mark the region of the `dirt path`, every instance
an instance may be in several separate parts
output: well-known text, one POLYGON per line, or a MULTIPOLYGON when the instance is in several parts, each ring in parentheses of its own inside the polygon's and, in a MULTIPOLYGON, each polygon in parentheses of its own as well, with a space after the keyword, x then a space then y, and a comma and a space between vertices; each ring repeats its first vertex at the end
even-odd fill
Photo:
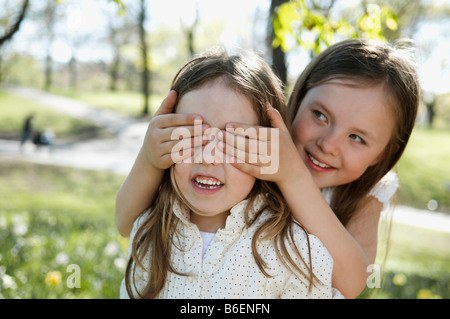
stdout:
POLYGON ((89 121, 110 131, 114 137, 107 139, 93 139, 69 144, 55 145, 51 148, 45 147, 37 148, 29 142, 21 151, 18 141, 0 140, 0 156, 7 157, 13 159, 63 166, 69 166, 88 169, 106 170, 121 174, 127 174, 131 167, 142 143, 148 123, 137 119, 127 117, 108 110, 102 110, 72 99, 51 94, 34 89, 19 87, 8 87, 3 89, 8 93, 29 99, 71 116, 89 121))

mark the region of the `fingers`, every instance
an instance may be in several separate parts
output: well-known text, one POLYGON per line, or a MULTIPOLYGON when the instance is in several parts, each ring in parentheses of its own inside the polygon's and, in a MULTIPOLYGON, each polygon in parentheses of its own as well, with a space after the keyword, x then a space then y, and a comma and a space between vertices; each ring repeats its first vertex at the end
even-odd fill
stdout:
POLYGON ((164 129, 174 127, 187 126, 191 126, 197 124, 202 125, 203 120, 201 116, 197 114, 178 114, 172 113, 177 101, 177 91, 171 90, 168 95, 163 101, 161 105, 154 115, 152 119, 149 124, 152 129, 164 129))
POLYGON ((150 124, 154 127, 159 129, 172 128, 183 126, 188 126, 199 125, 200 128, 203 124, 202 117, 198 115, 194 114, 177 114, 173 113, 171 114, 163 114, 153 118, 152 119, 150 124))
POLYGON ((173 90, 171 90, 168 95, 163 101, 159 108, 154 114, 154 116, 156 116, 164 114, 168 114, 172 113, 174 107, 176 103, 177 97, 177 92, 173 90))
POLYGON ((179 140, 175 140, 164 142, 159 144, 157 148, 157 152, 152 154, 153 162, 155 166, 164 169, 168 168, 175 163, 183 161, 193 156, 195 149, 200 148, 208 142, 208 140, 205 136, 201 135, 195 137, 183 138, 179 140))
POLYGON ((190 125, 172 126, 160 128, 153 132, 154 134, 158 134, 158 141, 163 142, 172 141, 186 138, 202 136, 209 127, 207 124, 201 124, 201 121, 200 121, 190 125))
POLYGON ((200 147, 208 143, 208 138, 203 135, 198 135, 200 136, 195 136, 183 138, 175 140, 171 140, 160 144, 160 153, 165 155, 168 154, 182 153, 189 149, 192 149, 196 147, 200 147))
POLYGON ((241 123, 227 123, 225 131, 234 135, 262 141, 266 141, 270 139, 270 128, 261 126, 258 126, 241 123))
POLYGON ((267 113, 269 116, 271 122, 271 126, 274 128, 277 128, 281 130, 282 131, 288 131, 288 130, 284 121, 279 111, 274 108, 268 103, 266 105, 267 113))
POLYGON ((192 136, 199 136, 210 126, 203 123, 201 116, 194 114, 175 114, 164 114, 153 117, 149 124, 148 132, 147 134, 151 139, 156 140, 160 143, 166 142, 172 140, 178 140, 181 135, 181 137, 192 136))
MULTIPOLYGON (((267 127, 250 125, 241 123, 236 123, 230 122, 232 123, 227 123, 226 127, 227 131, 232 131, 239 135, 247 135, 252 138, 256 138, 260 140, 267 140, 267 127)), ((289 132, 283 119, 279 111, 274 108, 268 103, 266 105, 266 110, 269 117, 270 118, 271 128, 277 128, 283 131, 289 132)))
POLYGON ((271 155, 274 151, 278 144, 278 129, 266 128, 262 128, 264 133, 259 132, 258 134, 251 134, 250 136, 244 135, 231 131, 222 132, 218 134, 218 138, 221 142, 219 146, 223 152, 225 152, 230 156, 236 157, 239 161, 243 161, 251 163, 259 163, 263 165, 269 163, 271 155))

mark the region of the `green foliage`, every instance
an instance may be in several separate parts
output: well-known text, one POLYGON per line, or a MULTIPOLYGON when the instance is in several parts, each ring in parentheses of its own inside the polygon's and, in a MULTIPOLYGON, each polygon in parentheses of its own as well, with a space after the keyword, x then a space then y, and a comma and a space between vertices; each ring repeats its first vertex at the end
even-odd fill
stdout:
POLYGON ((357 23, 357 30, 355 35, 377 40, 386 40, 385 35, 384 37, 383 27, 386 27, 391 30, 395 31, 398 27, 396 14, 388 7, 386 6, 381 7, 375 4, 367 4, 366 10, 364 14, 358 18, 357 23))
POLYGON ((13 53, 9 55, 5 55, 1 56, 2 60, 0 66, 0 82, 6 82, 12 84, 19 84, 25 86, 43 87, 41 86, 44 81, 44 74, 41 69, 40 65, 36 58, 28 54, 13 53))
POLYGON ((334 43, 336 35, 348 38, 362 37, 380 40, 386 40, 383 31, 384 27, 393 30, 397 30, 397 16, 389 7, 385 6, 381 7, 375 4, 367 4, 364 12, 353 25, 348 19, 342 18, 338 20, 330 16, 330 8, 323 9, 319 8, 311 8, 306 4, 305 0, 297 0, 282 4, 278 9, 274 17, 273 25, 275 36, 273 43, 274 48, 280 46, 283 51, 289 51, 294 47, 299 46, 311 51, 315 55, 319 53, 325 48, 334 43))

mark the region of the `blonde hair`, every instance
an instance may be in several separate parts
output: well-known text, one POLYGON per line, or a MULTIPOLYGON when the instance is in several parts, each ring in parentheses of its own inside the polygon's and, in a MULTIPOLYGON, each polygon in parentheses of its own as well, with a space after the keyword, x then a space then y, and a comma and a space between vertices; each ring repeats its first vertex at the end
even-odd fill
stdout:
MULTIPOLYGON (((171 168, 165 171, 159 193, 150 208, 150 212, 138 230, 133 240, 131 256, 127 266, 125 281, 126 288, 129 296, 133 298, 156 298, 165 285, 168 272, 186 276, 173 268, 170 258, 172 247, 177 244, 175 239, 181 236, 177 231, 178 220, 173 211, 174 202, 189 205, 180 197, 171 168), (148 272, 148 279, 142 292, 136 290, 136 272, 137 266, 148 272), (150 252, 150 265, 143 265, 144 256, 150 252), (133 294, 133 286, 138 295, 133 294)), ((266 104, 270 103, 279 113, 287 123, 287 112, 284 94, 281 83, 267 64, 259 57, 253 54, 241 55, 229 55, 222 51, 213 50, 191 60, 182 67, 173 80, 172 89, 178 92, 178 101, 187 92, 219 78, 224 80, 227 85, 246 97, 251 101, 259 121, 259 125, 270 126, 270 120, 267 113, 266 104)), ((258 267, 267 277, 271 276, 266 272, 267 265, 257 250, 257 243, 266 240, 272 240, 276 246, 276 251, 279 258, 285 266, 297 275, 299 279, 308 278, 310 290, 315 278, 312 272, 311 251, 308 262, 304 260, 294 242, 293 226, 298 223, 293 220, 290 210, 276 184, 271 182, 257 180, 246 199, 248 200, 244 213, 247 226, 252 225, 266 209, 270 209, 273 213, 257 230, 252 240, 252 252, 258 267), (265 197, 265 205, 250 219, 249 212, 258 194, 265 197), (307 270, 307 274, 294 261, 287 248, 291 248, 299 258, 307 270)))

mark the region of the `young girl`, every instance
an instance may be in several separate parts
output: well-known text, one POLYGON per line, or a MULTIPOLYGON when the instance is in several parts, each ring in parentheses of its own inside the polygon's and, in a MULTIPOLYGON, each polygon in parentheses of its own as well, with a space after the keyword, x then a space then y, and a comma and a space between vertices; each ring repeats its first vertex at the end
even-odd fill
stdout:
MULTIPOLYGON (((419 103, 419 87, 415 69, 410 56, 404 51, 384 43, 366 40, 355 39, 341 42, 330 47, 312 61, 298 79, 289 101, 290 114, 292 119, 291 140, 287 129, 276 114, 272 121, 272 126, 281 130, 280 140, 280 168, 277 173, 265 177, 259 174, 259 163, 234 164, 241 169, 257 177, 276 182, 293 212, 295 218, 312 234, 320 238, 334 258, 333 286, 339 289, 346 298, 356 297, 364 287, 368 276, 368 266, 374 262, 376 256, 378 223, 381 210, 386 207, 398 186, 397 175, 390 171, 398 161, 406 146, 414 125, 419 103), (321 188, 327 203, 322 200, 320 194, 314 184, 321 188)), ((246 149, 237 152, 232 144, 230 148, 235 154, 246 156, 246 149)), ((237 140, 234 135, 230 141, 237 140)))
MULTIPOLYGON (((275 174, 262 176, 259 163, 241 163, 232 165, 259 178, 276 182, 292 210, 294 216, 308 231, 321 239, 334 258, 333 285, 347 298, 356 297, 364 287, 368 277, 367 268, 376 258, 378 222, 381 211, 396 191, 398 184, 395 173, 388 173, 395 165, 405 148, 414 124, 419 100, 419 88, 415 69, 409 57, 401 50, 379 42, 356 39, 339 43, 327 49, 313 60, 299 77, 289 101, 292 128, 288 131, 277 112, 270 111, 271 125, 279 130, 279 171, 275 174)), ((190 125, 195 116, 162 115, 170 112, 177 97, 171 92, 150 125, 148 136, 135 166, 150 167, 148 176, 136 174, 133 168, 118 194, 116 204, 116 222, 121 233, 127 235, 136 216, 151 203, 160 180, 160 169, 169 165, 165 149, 159 146, 169 142, 159 133, 164 130, 170 131, 177 125, 190 125)), ((248 155, 247 149, 236 150, 234 145, 239 146, 243 143, 230 144, 240 136, 233 135, 231 139, 228 132, 223 136, 227 143, 226 152, 237 155, 244 160, 248 155)), ((229 125, 247 128, 242 123, 229 125)))
MULTIPOLYGON (((292 220, 291 213, 274 183, 258 180, 225 162, 227 158, 218 148, 218 132, 224 129, 227 122, 238 121, 252 126, 259 125, 268 126, 270 122, 266 104, 270 103, 279 113, 282 118, 286 113, 283 95, 280 84, 268 65, 256 56, 242 57, 210 52, 187 63, 175 77, 171 88, 178 93, 177 115, 198 114, 209 127, 205 132, 208 137, 208 143, 201 152, 194 152, 194 157, 187 157, 165 170, 161 185, 154 201, 148 210, 135 221, 130 238, 130 258, 121 290, 121 297, 144 298, 317 298, 342 297, 339 292, 331 288, 332 258, 317 238, 306 233, 300 225, 292 220)), ((186 132, 180 126, 178 132, 186 132)))

